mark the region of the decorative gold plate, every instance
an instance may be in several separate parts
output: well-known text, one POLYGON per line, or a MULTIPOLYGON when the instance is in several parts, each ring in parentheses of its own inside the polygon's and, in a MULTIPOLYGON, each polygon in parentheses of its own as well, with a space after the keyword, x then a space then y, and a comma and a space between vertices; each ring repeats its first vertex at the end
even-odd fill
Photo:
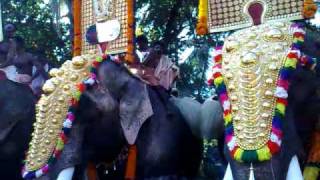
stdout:
POLYGON ((223 49, 223 59, 222 70, 230 99, 231 106, 233 117, 234 132, 236 137, 237 142, 242 149, 247 150, 255 150, 264 146, 269 139, 271 130, 272 120, 276 97, 274 95, 276 88, 276 84, 281 66, 282 67, 289 49, 293 40, 293 36, 290 27, 291 23, 285 23, 279 22, 277 23, 269 23, 238 31, 233 34, 226 39, 223 49))
POLYGON ((47 80, 43 87, 44 93, 36 106, 36 121, 34 125, 34 132, 32 133, 32 137, 26 159, 26 171, 32 171, 37 170, 42 167, 47 163, 55 148, 56 147, 58 138, 63 126, 64 121, 69 107, 69 103, 72 97, 72 94, 76 92, 76 85, 86 79, 89 73, 89 68, 94 58, 92 55, 74 57, 72 61, 67 61, 58 69, 53 69, 50 71, 51 79, 47 80))

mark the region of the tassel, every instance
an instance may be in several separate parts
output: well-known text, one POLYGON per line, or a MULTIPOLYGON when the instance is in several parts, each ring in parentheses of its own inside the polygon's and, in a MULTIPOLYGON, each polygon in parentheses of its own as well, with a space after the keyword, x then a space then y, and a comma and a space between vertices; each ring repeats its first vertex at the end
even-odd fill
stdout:
POLYGON ((94 163, 89 163, 87 167, 87 172, 88 180, 96 180, 97 178, 97 173, 96 168, 94 163))
POLYGON ((127 164, 126 168, 125 177, 126 180, 133 180, 135 179, 136 171, 137 152, 137 148, 136 145, 131 145, 129 146, 128 155, 127 164))
POLYGON ((252 163, 251 163, 250 167, 250 171, 249 180, 255 180, 254 175, 254 169, 252 163))

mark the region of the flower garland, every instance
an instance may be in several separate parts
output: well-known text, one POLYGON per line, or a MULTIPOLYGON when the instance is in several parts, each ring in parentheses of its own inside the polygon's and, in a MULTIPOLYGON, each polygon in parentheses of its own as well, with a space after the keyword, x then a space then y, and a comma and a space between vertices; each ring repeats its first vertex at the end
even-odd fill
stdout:
POLYGON ((127 0, 127 11, 128 15, 127 20, 127 53, 125 59, 128 63, 133 63, 135 58, 134 53, 135 50, 134 45, 134 38, 135 30, 134 32, 135 27, 134 22, 135 17, 134 16, 134 1, 132 0, 127 0))
POLYGON ((304 18, 312 18, 315 14, 317 11, 317 4, 313 1, 315 0, 304 0, 303 10, 303 14, 304 18))
POLYGON ((282 129, 282 123, 285 119, 285 109, 286 111, 289 83, 290 77, 294 71, 301 56, 300 50, 301 46, 304 41, 305 31, 299 26, 293 23, 292 27, 294 31, 293 36, 293 43, 284 63, 283 67, 280 70, 279 76, 275 92, 276 102, 274 113, 272 121, 272 126, 269 139, 265 146, 259 149, 255 150, 243 150, 238 146, 234 132, 232 120, 231 108, 227 90, 223 77, 221 73, 222 65, 222 47, 218 47, 215 51, 214 58, 215 65, 213 68, 213 77, 209 80, 209 84, 214 84, 217 94, 218 94, 220 103, 223 105, 224 113, 223 115, 225 123, 225 140, 231 155, 234 159, 240 162, 259 162, 268 160, 275 154, 280 151, 281 142, 283 134, 282 129))
POLYGON ((75 111, 78 106, 79 101, 81 96, 86 89, 96 83, 97 71, 98 68, 102 62, 106 61, 111 59, 111 57, 107 55, 103 55, 102 57, 98 57, 93 61, 91 66, 90 69, 90 73, 88 78, 82 82, 78 84, 77 85, 77 89, 72 95, 72 97, 69 103, 69 108, 67 113, 66 118, 63 123, 63 127, 60 133, 54 150, 46 165, 45 165, 39 169, 34 171, 26 171, 26 167, 23 167, 22 171, 22 175, 24 179, 31 179, 38 178, 47 173, 52 165, 59 157, 68 139, 72 126, 73 123, 75 119, 75 111))
POLYGON ((198 15, 198 20, 196 28, 196 31, 198 35, 204 35, 208 33, 208 27, 207 23, 208 17, 208 1, 206 0, 199 0, 198 15))
POLYGON ((81 0, 75 0, 73 1, 73 5, 74 27, 74 33, 73 50, 73 56, 77 56, 81 55, 81 46, 82 42, 81 25, 81 0))

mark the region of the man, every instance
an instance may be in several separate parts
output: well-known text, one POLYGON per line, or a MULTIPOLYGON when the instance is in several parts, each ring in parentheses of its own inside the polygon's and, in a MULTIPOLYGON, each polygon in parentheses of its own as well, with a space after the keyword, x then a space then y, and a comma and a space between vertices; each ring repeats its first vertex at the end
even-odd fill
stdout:
POLYGON ((33 77, 33 66, 35 67, 38 72, 34 73, 36 74, 40 74, 44 76, 45 77, 47 77, 46 73, 41 63, 39 62, 38 62, 37 58, 30 53, 26 52, 24 47, 25 45, 24 41, 21 37, 17 37, 15 38, 16 44, 16 53, 13 59, 12 60, 12 64, 17 68, 17 72, 15 80, 20 83, 27 84, 29 85, 35 77, 34 75, 33 77))
POLYGON ((16 53, 16 48, 15 35, 16 29, 14 25, 12 24, 7 24, 4 29, 5 31, 5 37, 4 41, 0 42, 0 71, 4 73, 8 79, 13 80, 14 80, 16 72, 16 68, 12 65, 11 66, 11 62, 14 57, 16 53))
POLYGON ((164 44, 159 41, 154 43, 152 48, 149 51, 147 56, 143 62, 142 61, 142 66, 141 77, 145 80, 151 85, 156 86, 160 86, 164 88, 165 90, 169 92, 175 79, 177 78, 178 74, 178 69, 171 60, 171 59, 167 57, 164 53, 164 44))
POLYGON ((139 56, 139 61, 142 63, 145 59, 149 53, 149 49, 148 40, 146 36, 142 35, 141 35, 136 38, 137 47, 137 51, 136 51, 138 58, 139 56))

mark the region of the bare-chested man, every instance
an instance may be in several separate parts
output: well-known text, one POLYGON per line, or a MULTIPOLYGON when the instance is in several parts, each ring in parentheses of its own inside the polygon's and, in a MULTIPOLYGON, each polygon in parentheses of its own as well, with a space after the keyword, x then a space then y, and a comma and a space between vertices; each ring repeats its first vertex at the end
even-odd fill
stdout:
POLYGON ((34 74, 40 74, 46 77, 46 73, 41 63, 37 60, 36 56, 32 55, 32 54, 25 51, 24 42, 24 41, 21 37, 17 37, 15 38, 16 44, 16 53, 11 62, 16 68, 17 70, 16 81, 22 83, 26 84, 30 84, 33 79, 37 76, 33 76, 32 69, 33 71, 33 66, 35 66, 38 72, 34 74))
POLYGON ((4 29, 5 31, 5 37, 4 41, 0 42, 0 68, 6 67, 15 55, 16 51, 15 35, 16 29, 14 25, 12 24, 7 24, 4 29))

